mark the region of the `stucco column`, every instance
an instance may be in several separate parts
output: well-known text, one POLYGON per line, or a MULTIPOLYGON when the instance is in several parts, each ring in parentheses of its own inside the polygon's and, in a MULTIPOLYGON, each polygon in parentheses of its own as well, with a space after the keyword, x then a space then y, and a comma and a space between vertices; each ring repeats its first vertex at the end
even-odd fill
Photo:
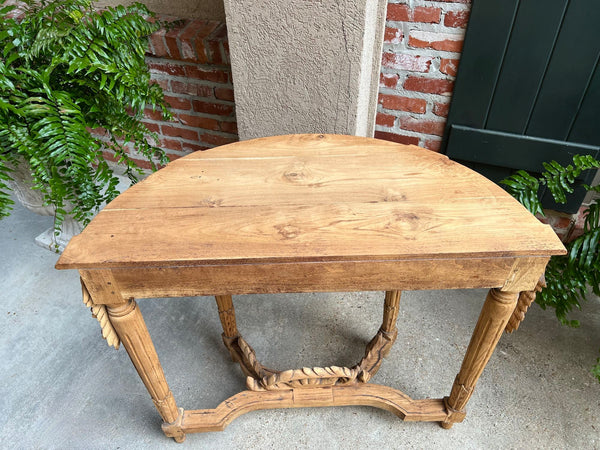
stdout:
POLYGON ((244 139, 292 133, 333 133, 372 136, 374 129, 386 0, 224 0, 234 84, 237 119, 240 139, 244 139))

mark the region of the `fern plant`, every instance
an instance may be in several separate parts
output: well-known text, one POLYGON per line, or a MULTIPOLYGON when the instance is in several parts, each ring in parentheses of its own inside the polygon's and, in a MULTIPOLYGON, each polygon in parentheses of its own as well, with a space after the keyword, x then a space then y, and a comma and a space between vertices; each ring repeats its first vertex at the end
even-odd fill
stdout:
MULTIPOLYGON (((585 300, 589 287, 595 295, 600 296, 600 205, 596 199, 586 209, 582 235, 566 244, 568 252, 565 256, 552 256, 546 270, 546 287, 537 295, 536 302, 544 309, 549 306, 555 309, 556 316, 562 324, 576 327, 580 325, 578 321, 568 319, 568 313, 574 308, 581 309, 581 300, 585 300)), ((557 203, 565 203, 567 194, 572 193, 576 178, 585 170, 600 168, 600 162, 589 155, 574 155, 572 164, 565 167, 554 161, 544 164, 544 171, 539 179, 521 170, 502 181, 508 191, 532 213, 544 215, 538 192, 541 186, 546 186, 557 203)), ((591 371, 600 380, 600 357, 598 363, 591 371)), ((600 192, 600 185, 586 186, 587 191, 600 192)))
POLYGON ((0 218, 9 214, 12 202, 9 193, 10 168, 22 163, 29 165, 35 189, 40 190, 47 205, 53 205, 55 210, 55 233, 57 233, 68 209, 75 219, 86 224, 98 208, 118 195, 116 188, 118 180, 102 153, 110 149, 133 183, 143 171, 130 156, 129 151, 134 151, 149 160, 153 168, 167 161, 164 152, 151 142, 158 137, 147 130, 141 121, 145 107, 161 111, 165 120, 171 119, 160 85, 150 83, 150 75, 144 59, 148 36, 163 25, 142 3, 96 11, 89 0, 26 0, 21 4, 22 12, 16 19, 14 8, 2 0, 0 26, 0 218), (99 137, 90 131, 99 128, 104 130, 104 137, 99 137))

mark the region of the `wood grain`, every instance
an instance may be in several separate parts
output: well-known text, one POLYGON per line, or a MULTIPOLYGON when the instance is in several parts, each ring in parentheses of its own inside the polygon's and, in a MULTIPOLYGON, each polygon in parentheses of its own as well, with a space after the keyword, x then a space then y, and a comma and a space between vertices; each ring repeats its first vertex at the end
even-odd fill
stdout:
POLYGON ((183 265, 242 264, 268 262, 337 261, 363 259, 404 259, 446 257, 544 256, 564 252, 562 245, 549 226, 540 223, 509 195, 489 180, 439 154, 414 147, 357 137, 307 135, 298 137, 281 136, 263 140, 241 142, 181 158, 124 193, 105 208, 67 248, 57 264, 57 268, 95 268, 143 266, 175 267, 183 265))
POLYGON ((216 296, 215 299, 217 304, 219 317, 222 325, 224 336, 228 338, 233 338, 239 335, 236 320, 235 311, 231 295, 224 295, 222 296, 216 296))
POLYGON ((450 428, 453 423, 462 421, 466 413, 465 407, 471 396, 478 380, 493 352, 515 308, 519 294, 518 292, 505 292, 498 289, 491 289, 486 298, 459 372, 454 382, 450 395, 444 400, 450 415, 440 424, 445 428, 450 428))
POLYGON ((109 318, 139 375, 151 396, 156 407, 164 421, 168 423, 176 421, 178 415, 177 406, 165 378, 164 373, 139 308, 134 300, 130 301, 121 305, 112 305, 108 307, 109 318))
MULTIPOLYGON (((259 293, 312 292, 333 292, 475 288, 502 286, 513 273, 517 258, 453 259, 424 259, 393 261, 357 261, 333 262, 214 265, 171 268, 147 268, 111 269, 113 280, 119 285, 121 298, 145 298, 212 295, 231 295, 259 293)), ((533 290, 548 260, 547 256, 536 258, 526 258, 539 270, 528 278, 521 278, 515 288, 521 290, 533 290)), ((80 270, 89 277, 97 270, 80 270)), ((96 303, 103 303, 102 297, 94 297, 96 303)))
POLYGON ((497 185, 442 155, 415 147, 359 137, 324 135, 293 135, 240 142, 180 158, 119 196, 94 218, 88 227, 71 241, 55 266, 60 269, 79 269, 88 305, 102 313, 103 332, 114 343, 122 342, 163 419, 165 433, 182 443, 186 432, 221 430, 241 414, 259 409, 317 406, 365 405, 388 409, 405 420, 440 421, 446 429, 465 418, 465 406, 512 313, 511 328, 521 319, 530 298, 526 294, 516 310, 515 303, 520 291, 533 291, 551 255, 564 254, 566 250, 549 226, 543 225, 497 185), (264 368, 237 330, 232 294, 295 292, 356 291, 386 290, 382 326, 369 344, 361 361, 350 369, 336 366, 279 371, 264 368), (394 388, 365 384, 377 370, 396 338, 400 290, 491 287, 450 395, 443 399, 414 400, 394 388), (231 397, 215 409, 187 411, 178 409, 168 386, 147 329, 134 298, 194 296, 216 295, 225 344, 248 378, 251 389, 231 397))
POLYGON ((406 421, 442 421, 448 416, 442 399, 432 399, 414 400, 405 394, 395 389, 389 387, 371 384, 360 384, 358 385, 320 387, 312 388, 292 389, 277 391, 244 391, 226 400, 214 409, 184 411, 180 419, 175 423, 162 425, 163 430, 167 436, 174 436, 178 433, 190 433, 199 432, 222 431, 236 418, 249 412, 263 409, 359 405, 376 407, 390 411, 406 421))

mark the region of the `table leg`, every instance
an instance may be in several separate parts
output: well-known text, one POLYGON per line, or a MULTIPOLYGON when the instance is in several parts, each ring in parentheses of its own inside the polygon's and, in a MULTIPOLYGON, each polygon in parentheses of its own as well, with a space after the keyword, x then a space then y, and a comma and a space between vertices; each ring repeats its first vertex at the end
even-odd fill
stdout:
POLYGON ((382 322, 381 330, 388 333, 392 333, 396 331, 396 323, 399 311, 399 306, 401 295, 401 291, 386 291, 384 303, 383 321, 382 322))
MULTIPOLYGON (((139 375, 151 396, 155 405, 165 423, 173 423, 178 420, 180 413, 167 383, 159 360, 142 315, 136 302, 131 298, 127 303, 116 305, 107 305, 108 314, 111 322, 126 350, 139 375)), ((186 435, 182 432, 174 437, 177 442, 183 442, 186 435)))
POLYGON ((491 289, 487 296, 467 350, 460 370, 455 380, 449 397, 444 398, 448 416, 441 424, 443 428, 451 428, 454 423, 461 422, 466 414, 465 407, 471 396, 475 386, 482 372, 491 356, 514 309, 518 298, 519 292, 504 292, 498 289, 491 289))
POLYGON ((225 337, 230 338, 236 337, 239 333, 237 328, 234 305, 233 304, 231 295, 222 295, 220 296, 215 296, 218 309, 219 317, 221 322, 225 337))

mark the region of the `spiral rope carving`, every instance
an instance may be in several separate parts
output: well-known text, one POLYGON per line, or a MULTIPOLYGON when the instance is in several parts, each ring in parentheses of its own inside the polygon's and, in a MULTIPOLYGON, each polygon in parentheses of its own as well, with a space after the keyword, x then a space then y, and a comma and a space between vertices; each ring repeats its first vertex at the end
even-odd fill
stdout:
MULTIPOLYGON (((251 346, 240 336, 235 337, 235 343, 239 351, 236 358, 247 376, 246 382, 248 389, 255 391, 272 390, 320 386, 346 385, 360 382, 367 383, 375 374, 381 365, 383 359, 389 352, 396 338, 397 330, 392 333, 388 333, 380 330, 367 346, 364 356, 359 363, 351 368, 335 366, 294 369, 286 370, 281 372, 265 368, 258 361, 255 353, 251 346)), ((233 341, 228 347, 235 352, 235 346, 233 341)))
POLYGON ((90 307, 93 317, 97 319, 100 324, 103 338, 107 341, 108 345, 118 349, 120 345, 120 340, 108 316, 108 312, 105 305, 95 305, 90 294, 82 280, 81 281, 83 301, 86 306, 90 307))
POLYGON ((541 277, 533 291, 525 291, 520 293, 516 306, 505 328, 506 333, 511 333, 519 328, 520 325, 523 320, 528 309, 535 300, 537 292, 540 292, 546 285, 544 277, 541 277))
POLYGON ((397 319, 400 299, 400 291, 387 291, 384 306, 384 315, 382 325, 378 332, 366 346, 365 354, 358 364, 350 368, 335 366, 294 369, 278 371, 264 367, 258 360, 254 350, 237 331, 231 298, 227 296, 216 297, 224 331, 222 338, 231 355, 233 360, 239 363, 243 372, 247 377, 246 384, 249 389, 254 391, 277 390, 295 388, 322 386, 347 385, 359 382, 366 383, 376 374, 396 339, 398 332, 395 324, 397 319))

